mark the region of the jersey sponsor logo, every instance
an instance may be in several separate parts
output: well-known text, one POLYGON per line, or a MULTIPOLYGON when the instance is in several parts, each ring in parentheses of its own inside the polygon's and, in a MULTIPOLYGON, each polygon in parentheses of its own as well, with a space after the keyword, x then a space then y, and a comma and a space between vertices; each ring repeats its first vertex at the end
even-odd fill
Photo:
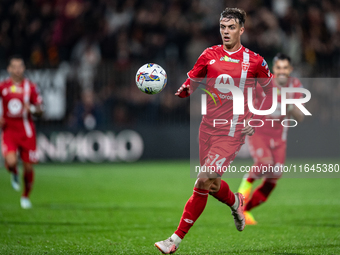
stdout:
POLYGON ((15 98, 11 99, 8 103, 8 109, 11 115, 16 115, 20 113, 23 107, 22 103, 19 99, 15 98))
POLYGON ((211 94, 215 97, 219 97, 221 99, 233 100, 233 96, 232 95, 218 94, 217 95, 214 93, 211 94))
POLYGON ((248 62, 243 61, 242 64, 242 69, 244 72, 248 71, 249 67, 250 67, 250 63, 248 62))
POLYGON ((227 88, 223 87, 223 85, 229 85, 234 86, 234 84, 235 84, 233 79, 230 75, 226 74, 220 74, 216 79, 215 84, 215 88, 221 92, 224 93, 228 93, 231 91, 227 88))
POLYGON ((263 58, 263 61, 261 65, 262 66, 266 66, 267 64, 267 63, 263 58))
POLYGON ((23 92, 21 87, 20 87, 13 85, 9 88, 9 89, 11 93, 22 93, 23 92))
POLYGON ((189 219, 185 218, 187 219, 184 219, 184 221, 190 224, 193 224, 195 222, 193 220, 189 219))
MULTIPOLYGON (((303 104, 308 102, 311 98, 311 93, 306 89, 302 88, 298 88, 282 87, 281 90, 281 115, 283 116, 287 115, 286 106, 289 105, 296 105, 301 111, 304 115, 311 116, 312 114, 305 108, 303 104), (286 96, 290 93, 301 93, 305 95, 303 98, 291 99, 286 96)), ((244 93, 239 87, 229 84, 228 85, 222 84, 218 84, 216 81, 215 88, 219 90, 223 93, 225 93, 224 90, 230 90, 231 94, 233 97, 233 115, 244 115, 245 104, 245 100, 244 93)), ((249 87, 247 90, 248 94, 248 107, 250 112, 259 115, 268 115, 272 114, 276 109, 278 104, 278 100, 277 91, 274 87, 272 91, 273 95, 273 100, 271 108, 268 110, 258 110, 254 108, 253 101, 253 88, 249 87)), ((201 104, 201 111, 202 115, 206 115, 207 110, 206 107, 207 106, 206 102, 201 104)), ((202 96, 202 100, 206 100, 206 96, 204 99, 202 96)))
POLYGON ((241 60, 231 58, 225 55, 225 56, 220 58, 220 61, 224 61, 234 63, 239 63, 240 61, 241 60))
POLYGON ((216 62, 215 59, 213 59, 210 61, 210 65, 214 64, 216 62))

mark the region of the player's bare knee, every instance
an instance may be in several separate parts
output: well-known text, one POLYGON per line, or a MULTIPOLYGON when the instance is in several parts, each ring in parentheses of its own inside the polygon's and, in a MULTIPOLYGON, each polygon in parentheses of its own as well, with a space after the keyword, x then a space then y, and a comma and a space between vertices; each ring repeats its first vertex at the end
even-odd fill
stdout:
POLYGON ((17 159, 15 154, 9 154, 5 157, 6 165, 9 168, 15 168, 17 164, 17 159))
POLYGON ((16 160, 6 160, 6 166, 9 168, 15 168, 17 164, 16 160))
POLYGON ((210 187, 209 192, 209 194, 213 194, 219 191, 221 184, 221 178, 217 178, 217 180, 216 178, 210 187))
POLYGON ((24 168, 24 172, 32 172, 33 170, 33 165, 28 163, 24 163, 23 168, 24 168))
POLYGON ((195 186, 196 188, 203 189, 210 189, 211 186, 214 181, 213 179, 205 178, 198 178, 196 181, 195 186))
POLYGON ((214 184, 213 184, 210 186, 209 193, 211 195, 219 191, 219 187, 214 184))

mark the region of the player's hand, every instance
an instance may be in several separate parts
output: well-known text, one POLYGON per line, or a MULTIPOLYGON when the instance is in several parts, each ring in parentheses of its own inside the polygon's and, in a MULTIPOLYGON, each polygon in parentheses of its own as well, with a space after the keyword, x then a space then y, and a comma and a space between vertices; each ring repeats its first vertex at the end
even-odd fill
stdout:
POLYGON ((28 112, 30 112, 30 104, 29 103, 25 103, 24 105, 24 109, 28 112))
POLYGON ((286 105, 286 112, 287 114, 292 112, 294 108, 294 106, 295 105, 290 104, 286 105))
POLYGON ((189 84, 185 85, 187 84, 183 84, 177 91, 175 94, 175 95, 180 97, 184 97, 189 95, 190 86, 189 84))
POLYGON ((249 125, 249 121, 252 119, 246 119, 246 125, 241 131, 241 133, 247 135, 251 136, 255 133, 255 129, 251 126, 249 125))

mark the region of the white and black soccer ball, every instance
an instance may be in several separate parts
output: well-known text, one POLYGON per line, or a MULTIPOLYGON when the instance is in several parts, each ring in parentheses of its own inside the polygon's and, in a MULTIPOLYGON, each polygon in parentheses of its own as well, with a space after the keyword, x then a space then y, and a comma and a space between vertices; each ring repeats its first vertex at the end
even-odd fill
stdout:
POLYGON ((166 85, 167 83, 167 75, 165 71, 160 65, 152 63, 148 63, 139 68, 139 69, 136 74, 136 84, 139 89, 143 92, 147 94, 156 94, 162 91, 166 85))

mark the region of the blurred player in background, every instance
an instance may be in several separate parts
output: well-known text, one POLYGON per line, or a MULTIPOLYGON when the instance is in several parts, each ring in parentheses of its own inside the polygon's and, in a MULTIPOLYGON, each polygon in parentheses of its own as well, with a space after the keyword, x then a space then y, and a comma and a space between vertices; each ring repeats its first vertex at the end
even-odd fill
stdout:
MULTIPOLYGON (((254 135, 248 138, 250 152, 254 162, 251 172, 243 179, 238 191, 244 195, 246 203, 244 213, 246 220, 246 224, 253 225, 257 223, 250 211, 255 207, 266 201, 275 187, 278 180, 282 175, 282 171, 279 171, 285 162, 286 154, 286 143, 288 127, 282 127, 281 120, 293 118, 298 122, 303 121, 304 115, 296 106, 291 104, 287 106, 287 116, 281 116, 281 99, 280 92, 282 87, 294 87, 298 88, 303 86, 297 78, 289 77, 293 69, 290 57, 279 52, 273 59, 273 70, 274 78, 272 81, 273 86, 277 88, 278 100, 278 105, 276 111, 265 118, 267 119, 276 119, 281 121, 275 121, 272 128, 272 121, 266 121, 262 127, 257 127, 254 135), (255 169, 260 169, 264 166, 269 166, 276 167, 277 171, 273 171, 263 174, 255 169), (254 192, 250 198, 252 187, 255 180, 263 177, 263 182, 254 192)), ((266 95, 258 85, 256 91, 257 96, 254 104, 256 109, 260 108, 262 98, 266 95)), ((302 93, 292 93, 288 98, 302 98, 302 93)))
POLYGON ((222 13, 220 19, 220 32, 223 44, 208 48, 201 54, 193 68, 188 74, 188 78, 175 95, 181 97, 187 97, 192 93, 199 82, 206 77, 208 81, 205 88, 216 96, 221 95, 222 103, 216 106, 212 98, 208 96, 207 105, 207 114, 203 116, 199 131, 199 150, 201 167, 214 167, 215 171, 201 171, 198 175, 194 188, 193 194, 186 204, 178 228, 170 238, 154 244, 162 253, 169 254, 175 252, 184 237, 204 210, 209 194, 230 207, 237 230, 242 232, 246 224, 243 213, 243 195, 239 193, 233 193, 226 182, 220 179, 223 173, 222 169, 230 165, 244 142, 245 135, 251 135, 255 132, 252 127, 248 125, 248 121, 252 115, 247 106, 247 89, 255 87, 257 77, 267 96, 263 100, 263 108, 269 108, 272 104, 272 87, 270 83, 272 76, 264 59, 257 54, 242 46, 240 38, 244 31, 244 23, 247 15, 243 10, 236 8, 226 8, 222 13), (223 87, 231 83, 243 90, 245 115, 233 115, 233 101, 224 95, 231 93, 223 87), (214 119, 226 119, 230 122, 217 128, 213 126, 214 119), (230 125, 231 120, 241 125, 230 125))
POLYGON ((23 162, 23 178, 24 184, 23 193, 20 202, 22 208, 27 209, 32 207, 29 197, 32 188, 34 175, 33 168, 33 164, 38 162, 36 143, 36 133, 34 124, 32 118, 32 114, 38 116, 42 116, 42 99, 39 94, 37 86, 24 77, 25 67, 23 58, 19 56, 14 56, 9 59, 9 64, 7 68, 10 77, 0 83, 0 94, 2 99, 3 113, 0 123, 2 128, 1 145, 6 167, 11 174, 11 182, 12 186, 16 191, 20 190, 18 171, 17 167, 18 161, 17 154, 18 152, 23 162))

